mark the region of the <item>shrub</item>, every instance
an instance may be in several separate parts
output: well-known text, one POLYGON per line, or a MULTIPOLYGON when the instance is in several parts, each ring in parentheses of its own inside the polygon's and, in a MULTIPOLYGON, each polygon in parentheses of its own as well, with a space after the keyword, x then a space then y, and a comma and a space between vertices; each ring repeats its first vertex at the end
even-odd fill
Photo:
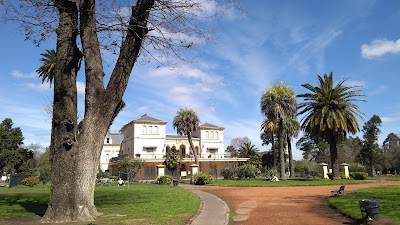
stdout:
POLYGON ((255 178, 258 170, 254 165, 246 164, 245 164, 241 166, 237 169, 237 174, 238 178, 255 178))
POLYGON ((350 177, 356 180, 365 180, 367 178, 368 174, 367 172, 350 172, 350 177))
POLYGON ((109 178, 114 180, 115 181, 119 180, 118 179, 118 176, 109 176, 109 178))
POLYGON ((278 176, 278 172, 277 169, 271 169, 267 171, 266 178, 268 179, 272 179, 274 176, 278 176))
POLYGON ((157 179, 157 183, 160 184, 170 185, 171 184, 173 179, 172 180, 172 176, 166 175, 164 176, 159 176, 157 179))
MULTIPOLYGON (((339 175, 341 179, 346 179, 345 174, 343 172, 339 172, 339 175)), ((327 174, 330 180, 331 179, 332 181, 333 176, 332 178, 332 173, 327 173, 327 174)))
POLYGON ((24 185, 27 186, 32 187, 38 184, 39 184, 40 181, 39 180, 37 177, 27 177, 29 178, 25 178, 20 182, 24 185))
POLYGON ((221 172, 221 176, 225 177, 223 178, 226 179, 232 179, 236 177, 237 173, 236 168, 231 168, 225 167, 221 172))
POLYGON ((366 172, 366 170, 365 166, 364 166, 360 164, 350 164, 349 167, 349 171, 352 172, 366 172))
POLYGON ((209 184, 213 179, 214 178, 210 175, 209 174, 197 173, 196 175, 195 173, 194 179, 194 183, 197 185, 202 185, 209 184))

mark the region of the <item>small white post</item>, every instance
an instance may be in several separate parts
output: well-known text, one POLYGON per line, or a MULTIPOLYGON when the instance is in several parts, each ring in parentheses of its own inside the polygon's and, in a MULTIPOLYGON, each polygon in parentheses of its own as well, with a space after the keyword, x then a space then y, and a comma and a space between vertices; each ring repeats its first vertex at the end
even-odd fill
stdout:
POLYGON ((323 171, 323 175, 322 178, 325 179, 329 179, 328 174, 328 164, 324 163, 321 163, 320 166, 321 166, 323 171))
POLYGON ((162 164, 160 164, 156 166, 157 168, 157 176, 164 176, 165 174, 165 168, 166 166, 162 164))
POLYGON ((343 166, 344 170, 344 174, 346 179, 349 179, 350 178, 349 173, 349 164, 345 163, 342 163, 341 166, 343 166))

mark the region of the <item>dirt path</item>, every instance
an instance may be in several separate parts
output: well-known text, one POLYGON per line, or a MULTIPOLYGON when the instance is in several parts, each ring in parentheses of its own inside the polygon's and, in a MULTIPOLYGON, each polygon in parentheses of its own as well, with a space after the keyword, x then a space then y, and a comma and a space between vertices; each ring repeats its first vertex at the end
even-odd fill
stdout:
MULTIPOLYGON (((330 191, 339 187, 333 186, 302 186, 300 187, 216 187, 204 188, 203 190, 214 194, 226 202, 232 213, 235 225, 244 224, 248 225, 257 224, 270 224, 274 225, 283 224, 287 225, 294 224, 298 225, 302 224, 307 225, 329 225, 350 224, 349 220, 334 211, 327 205, 327 198, 331 195, 330 191)), ((362 188, 393 185, 400 186, 400 181, 385 181, 363 184, 354 184, 346 185, 345 192, 362 188)))

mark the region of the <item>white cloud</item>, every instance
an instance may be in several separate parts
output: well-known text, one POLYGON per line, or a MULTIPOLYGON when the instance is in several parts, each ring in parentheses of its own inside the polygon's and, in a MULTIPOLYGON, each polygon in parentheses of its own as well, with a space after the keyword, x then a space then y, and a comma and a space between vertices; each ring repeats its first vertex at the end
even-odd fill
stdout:
POLYGON ((36 72, 27 73, 23 73, 17 70, 13 70, 11 73, 12 76, 18 78, 34 78, 38 76, 36 72))
POLYGON ((45 82, 46 83, 26 83, 25 86, 29 89, 34 90, 32 91, 43 92, 53 89, 51 88, 49 83, 45 82))
POLYGON ((77 87, 77 93, 80 94, 84 94, 85 92, 85 84, 83 82, 77 81, 76 85, 77 87))
POLYGON ((380 94, 388 89, 387 86, 383 85, 378 85, 380 86, 376 87, 372 90, 368 92, 368 96, 372 96, 380 94))
POLYGON ((353 86, 362 87, 366 86, 366 81, 358 80, 347 80, 346 82, 345 80, 345 85, 348 86, 353 86))
POLYGON ((385 39, 379 39, 371 42, 371 44, 363 44, 361 48, 361 51, 362 57, 369 59, 374 58, 380 57, 386 54, 392 53, 393 54, 400 53, 400 39, 393 41, 385 39))
POLYGON ((400 116, 396 115, 398 116, 385 117, 381 117, 382 122, 385 123, 400 122, 400 116))

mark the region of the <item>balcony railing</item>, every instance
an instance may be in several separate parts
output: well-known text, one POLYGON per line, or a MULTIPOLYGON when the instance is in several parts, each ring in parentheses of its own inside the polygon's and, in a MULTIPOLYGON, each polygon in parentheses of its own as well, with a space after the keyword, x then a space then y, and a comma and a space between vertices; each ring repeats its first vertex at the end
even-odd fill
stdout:
MULTIPOLYGON (((143 159, 163 159, 165 155, 166 154, 153 154, 144 153, 140 154, 135 154, 135 157, 143 159)), ((223 154, 209 154, 205 153, 198 156, 198 158, 206 159, 209 158, 214 159, 225 158, 225 155, 223 154)), ((187 154, 183 156, 180 157, 183 159, 195 158, 193 157, 195 156, 187 154)))

